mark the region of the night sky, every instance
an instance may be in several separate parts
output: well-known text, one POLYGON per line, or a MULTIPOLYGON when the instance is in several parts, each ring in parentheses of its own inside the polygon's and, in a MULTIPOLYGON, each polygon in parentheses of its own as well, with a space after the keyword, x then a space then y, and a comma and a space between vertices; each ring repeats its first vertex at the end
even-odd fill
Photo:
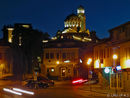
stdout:
MULTIPOLYGON (((64 21, 67 16, 72 13, 76 13, 76 11, 79 6, 80 5, 84 6, 84 7, 86 11, 86 20, 87 28, 91 30, 95 30, 97 32, 97 36, 101 38, 108 37, 109 35, 108 30, 115 27, 128 21, 130 21, 130 0, 0 0, 0 28, 1 30, 4 24, 5 25, 17 23, 31 23, 33 27, 34 28, 44 32, 48 32, 51 36, 54 36, 58 29, 63 30, 64 26, 64 21)), ((2 36, 2 31, 0 30, 0 36, 2 36)))

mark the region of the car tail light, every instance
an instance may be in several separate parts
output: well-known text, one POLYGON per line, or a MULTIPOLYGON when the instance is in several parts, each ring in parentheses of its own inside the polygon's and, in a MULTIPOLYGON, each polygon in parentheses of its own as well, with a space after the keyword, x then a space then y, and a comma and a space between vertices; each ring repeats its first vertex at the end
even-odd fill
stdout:
POLYGON ((72 84, 80 83, 83 83, 85 81, 82 79, 76 79, 78 80, 74 80, 73 79, 72 84))

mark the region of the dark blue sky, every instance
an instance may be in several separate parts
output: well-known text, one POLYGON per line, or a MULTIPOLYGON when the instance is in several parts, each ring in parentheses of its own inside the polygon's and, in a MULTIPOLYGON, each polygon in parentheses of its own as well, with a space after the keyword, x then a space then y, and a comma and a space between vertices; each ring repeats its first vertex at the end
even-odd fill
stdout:
MULTIPOLYGON (((76 12, 77 7, 79 7, 79 5, 83 5, 86 11, 86 20, 87 28, 88 28, 91 30, 89 31, 94 30, 97 32, 97 36, 101 38, 108 37, 109 35, 108 30, 114 27, 124 23, 128 21, 130 21, 130 0, 0 0, 0 28, 1 30, 3 26, 5 23, 5 25, 17 23, 32 23, 32 26, 36 29, 38 29, 44 32, 48 32, 51 36, 54 36, 58 29, 62 30, 64 27, 64 20, 66 17, 67 16, 73 12, 77 13, 76 12)), ((3 32, 1 31, 0 31, 1 33, 3 32)))

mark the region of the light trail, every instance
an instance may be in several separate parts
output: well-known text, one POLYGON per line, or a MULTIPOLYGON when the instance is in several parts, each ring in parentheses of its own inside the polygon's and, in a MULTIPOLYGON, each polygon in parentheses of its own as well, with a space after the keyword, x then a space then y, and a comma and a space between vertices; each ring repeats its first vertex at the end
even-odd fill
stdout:
POLYGON ((18 95, 22 95, 22 93, 17 92, 10 89, 4 88, 3 89, 4 91, 12 93, 18 95))
POLYGON ((23 93, 30 94, 30 95, 34 95, 34 92, 24 90, 17 88, 13 88, 13 90, 23 93))

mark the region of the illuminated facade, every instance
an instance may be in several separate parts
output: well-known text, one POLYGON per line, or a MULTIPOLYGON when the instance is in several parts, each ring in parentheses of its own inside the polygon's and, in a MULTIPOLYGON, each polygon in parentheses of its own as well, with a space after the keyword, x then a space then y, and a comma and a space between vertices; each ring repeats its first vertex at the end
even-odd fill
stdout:
POLYGON ((79 48, 84 46, 84 43, 80 41, 69 39, 65 40, 67 39, 61 39, 59 40, 52 40, 48 42, 44 43, 43 58, 43 66, 41 67, 42 71, 42 73, 47 75, 48 77, 48 75, 52 77, 56 77, 56 79, 70 79, 74 77, 78 77, 79 75, 79 68, 81 49, 79 48))
POLYGON ((112 66, 113 58, 112 59, 113 54, 117 54, 118 55, 118 59, 117 63, 119 63, 121 65, 122 69, 130 68, 127 64, 128 63, 124 63, 128 60, 129 60, 130 56, 130 49, 129 51, 130 47, 130 22, 128 22, 124 24, 115 28, 111 29, 110 32, 111 38, 105 39, 103 40, 94 47, 94 52, 95 68, 109 67, 112 66), (96 65, 96 61, 99 60, 100 64, 99 65, 101 66, 96 65), (100 65, 103 64, 103 66, 100 65))
MULTIPOLYGON (((130 81, 130 73, 129 75, 130 71, 130 22, 128 22, 126 23, 121 25, 110 30, 109 29, 110 34, 110 38, 102 40, 101 42, 95 45, 94 50, 94 66, 95 70, 100 70, 106 67, 113 68, 116 66, 121 66, 122 72, 123 73, 119 73, 121 78, 120 77, 120 81, 124 81, 125 82, 121 82, 117 84, 122 84, 122 86, 118 88, 122 88, 129 89, 130 91, 130 88, 127 87, 130 87, 129 83, 130 81), (124 83, 126 84, 123 84, 124 83)), ((110 83, 112 83, 112 77, 110 83)), ((112 87, 112 84, 111 85, 112 87)))
POLYGON ((0 39, 0 78, 7 76, 9 76, 13 74, 13 59, 10 57, 12 56, 11 53, 11 47, 10 49, 9 44, 4 41, 5 40, 0 39))
POLYGON ((44 60, 43 64, 46 65, 46 70, 47 68, 46 72, 47 70, 46 75, 48 75, 49 73, 50 76, 55 77, 60 80, 61 79, 69 79, 75 76, 76 76, 77 73, 75 71, 77 70, 75 70, 77 66, 78 62, 79 54, 78 56, 79 50, 78 48, 46 48, 45 50, 44 48, 44 53, 43 62, 44 60))
MULTIPOLYGON (((86 21, 85 10, 81 5, 77 10, 77 16, 76 14, 72 14, 68 16, 67 17, 64 22, 65 29, 66 28, 72 28, 75 32, 76 30, 76 33, 79 28, 79 32, 86 32, 86 21)), ((88 34, 90 33, 88 32, 87 32, 88 34)))
POLYGON ((98 41, 97 37, 95 36, 97 35, 90 34, 92 33, 88 30, 90 29, 86 29, 86 23, 85 8, 84 10, 83 6, 80 6, 77 10, 77 14, 71 13, 73 14, 68 15, 64 21, 64 30, 60 31, 57 32, 56 39, 65 39, 63 38, 67 39, 71 39, 78 40, 84 42, 89 42, 93 41, 93 38, 91 37, 95 37, 95 41, 98 41))
POLYGON ((98 42, 99 39, 96 36, 96 32, 94 32, 94 31, 90 33, 88 29, 86 29, 86 21, 85 10, 81 5, 77 10, 77 14, 72 14, 66 17, 66 18, 64 21, 64 30, 60 31, 59 29, 55 37, 51 37, 53 38, 50 40, 43 40, 44 45, 43 56, 43 60, 42 73, 53 77, 57 77, 59 79, 63 79, 76 77, 83 76, 87 78, 88 73, 86 69, 89 68, 85 66, 87 66, 87 63, 84 62, 87 56, 88 57, 92 57, 92 52, 93 50, 92 45, 97 42, 98 42), (90 46, 92 47, 87 47, 90 46), (58 59, 57 57, 58 55, 58 59))

